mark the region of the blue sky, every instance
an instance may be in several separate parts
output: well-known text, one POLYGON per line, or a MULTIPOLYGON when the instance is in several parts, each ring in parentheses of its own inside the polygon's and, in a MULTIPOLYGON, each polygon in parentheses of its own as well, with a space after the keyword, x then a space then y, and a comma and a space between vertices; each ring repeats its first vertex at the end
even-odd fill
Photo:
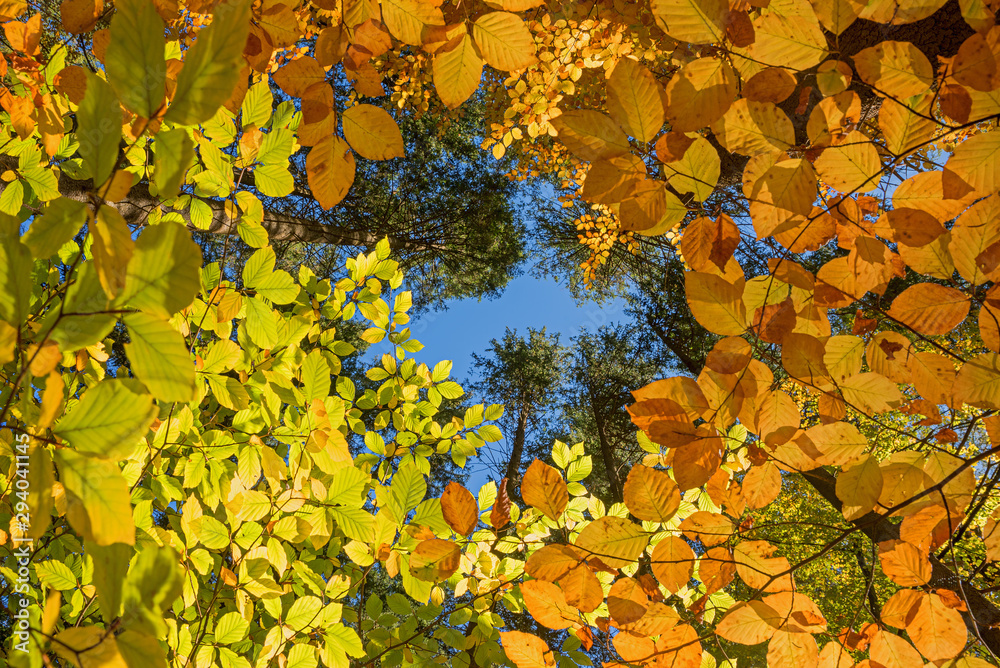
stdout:
POLYGON ((524 275, 509 283, 501 297, 493 301, 469 299, 449 302, 448 310, 426 313, 414 319, 411 325, 413 336, 426 347, 414 356, 431 367, 440 360, 453 360, 452 376, 460 382, 474 378, 476 372, 472 367, 472 353, 484 354, 493 339, 500 339, 508 327, 523 332, 529 327, 539 329, 546 326, 548 333, 560 332, 560 341, 568 343, 570 338, 582 329, 593 331, 605 324, 625 320, 624 302, 616 300, 601 304, 588 302, 578 305, 567 289, 553 280, 524 275))

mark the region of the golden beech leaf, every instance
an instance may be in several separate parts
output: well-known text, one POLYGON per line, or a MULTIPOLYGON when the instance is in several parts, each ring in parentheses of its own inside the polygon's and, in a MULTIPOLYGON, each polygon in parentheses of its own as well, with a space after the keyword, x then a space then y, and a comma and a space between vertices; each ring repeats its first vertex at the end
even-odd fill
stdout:
POLYGON ((398 39, 406 44, 417 45, 421 44, 421 37, 425 27, 444 25, 445 21, 441 10, 435 3, 424 0, 381 0, 382 19, 391 33, 398 39))
MULTIPOLYGON (((671 188, 681 194, 693 194, 697 201, 706 201, 713 192, 721 174, 721 162, 718 153, 708 140, 702 137, 696 137, 680 158, 672 161, 663 161, 659 150, 656 155, 664 162, 663 173, 671 188)), ((658 140, 657 147, 662 146, 658 140)))
POLYGON ((856 664, 849 651, 840 643, 836 640, 832 640, 823 647, 818 656, 818 668, 854 668, 856 664))
POLYGON ((557 130, 560 142, 581 159, 589 161, 620 156, 629 152, 628 139, 619 127, 607 116, 597 111, 589 110, 572 110, 562 114, 552 121, 553 127, 557 130))
POLYGON ((700 487, 706 484, 718 470, 722 462, 723 440, 717 436, 703 436, 689 445, 678 448, 674 455, 674 472, 679 488, 683 491, 700 487))
POLYGON ((472 494, 463 485, 453 481, 446 486, 441 498, 442 511, 445 520, 456 533, 462 536, 467 536, 473 531, 478 523, 478 509, 476 501, 472 494))
POLYGON ((1000 32, 996 27, 992 27, 985 36, 977 32, 966 39, 959 48, 952 62, 952 75, 959 84, 979 91, 986 92, 994 90, 1000 86, 1000 69, 996 47, 1000 32))
POLYGON ((310 86, 325 81, 326 73, 316 60, 307 56, 303 56, 286 64, 274 73, 273 80, 285 93, 292 97, 301 97, 310 86))
POLYGON ((629 577, 625 577, 615 581, 612 585, 608 595, 608 608, 611 618, 619 627, 636 622, 644 616, 650 605, 649 598, 637 580, 629 577))
POLYGON ((956 176, 965 184, 981 196, 991 195, 1000 190, 1000 167, 997 166, 1000 161, 1000 132, 987 132, 975 135, 959 144, 946 164, 946 169, 956 176))
POLYGON ((818 451, 817 461, 822 465, 835 466, 843 466, 848 464, 864 454, 868 447, 868 441, 855 426, 848 422, 834 421, 829 423, 816 425, 806 430, 805 435, 818 451))
POLYGON ((887 630, 876 630, 872 637, 869 651, 872 662, 885 668, 912 668, 923 664, 919 654, 915 648, 902 637, 887 630))
POLYGON ((1000 355, 993 353, 986 353, 977 356, 966 362, 961 368, 957 374, 953 388, 957 400, 981 408, 1000 410, 1000 355))
POLYGON ((1000 242, 1000 227, 995 222, 1000 214, 1000 194, 978 201, 961 215, 951 229, 951 240, 948 248, 955 267, 962 277, 974 285, 979 285, 988 281, 996 281, 1000 276, 1000 270, 993 257, 1000 242))
POLYGON ((619 569, 637 560, 648 544, 649 537, 639 526, 628 520, 612 516, 606 516, 593 521, 582 530, 575 543, 576 547, 585 552, 588 557, 596 557, 608 567, 619 569))
POLYGON ((983 528, 983 533, 984 543, 986 550, 986 558, 990 561, 1000 561, 1000 513, 995 511, 987 520, 983 528))
POLYGON ((861 132, 853 131, 838 142, 825 148, 815 162, 815 168, 820 179, 828 185, 842 192, 868 192, 877 188, 880 182, 881 162, 874 144, 861 132))
POLYGON ((710 264, 723 270, 740 243, 741 235, 739 229, 728 216, 724 214, 713 220, 707 217, 699 217, 689 223, 685 229, 681 241, 681 252, 686 262, 696 271, 702 272, 710 271, 710 264))
POLYGON ((924 593, 915 589, 900 589, 887 600, 881 611, 881 619, 886 624, 901 629, 905 628, 912 622, 924 593))
POLYGON ((665 472, 637 464, 632 468, 624 485, 624 501, 630 512, 636 517, 642 520, 664 523, 674 516, 680 504, 680 494, 676 484, 665 472))
POLYGON ((883 488, 878 503, 881 509, 895 508, 903 504, 907 504, 892 514, 897 515, 907 515, 914 514, 931 501, 927 496, 912 502, 908 502, 917 494, 934 483, 923 469, 924 457, 920 452, 902 451, 891 454, 889 459, 880 465, 883 479, 883 488))
POLYGON ((754 42, 746 48, 745 52, 748 63, 743 64, 739 63, 740 53, 733 54, 742 72, 752 72, 764 67, 785 67, 797 71, 810 69, 824 60, 828 54, 826 41, 818 21, 804 13, 794 16, 785 15, 780 12, 766 12, 759 15, 753 22, 755 37, 754 42))
POLYGON ((558 584, 564 593, 566 602, 584 612, 591 612, 597 609, 604 601, 604 592, 600 582, 592 570, 586 564, 578 564, 559 579, 558 584))
POLYGON ((840 389, 847 404, 869 416, 890 411, 902 405, 903 397, 897 385, 880 374, 868 372, 854 375, 840 383, 840 389))
POLYGON ((911 208, 923 210, 939 221, 948 221, 956 217, 978 198, 972 188, 950 171, 928 171, 917 173, 899 184, 892 196, 894 208, 911 208))
POLYGON ((511 502, 508 491, 508 480, 505 476, 500 482, 498 486, 497 496, 491 509, 490 516, 490 524, 496 529, 500 529, 507 525, 510 521, 511 513, 511 502))
POLYGON ((440 98, 449 109, 457 108, 469 98, 479 86, 482 79, 483 63, 476 51, 471 38, 468 34, 461 34, 435 53, 433 64, 433 75, 435 87, 440 98))
POLYGON ((685 290, 688 304, 696 320, 709 331, 717 334, 730 336, 742 334, 747 328, 747 315, 743 297, 744 280, 740 279, 734 284, 716 275, 696 271, 685 273, 685 290))
POLYGON ((787 69, 780 67, 774 67, 765 69, 752 76, 745 84, 742 91, 742 96, 749 100, 759 102, 769 102, 777 104, 782 102, 789 97, 796 88, 797 82, 793 74, 787 69))
POLYGON ((868 456, 863 459, 843 469, 838 476, 835 489, 837 496, 843 503, 843 514, 848 520, 856 519, 873 510, 882 492, 883 484, 883 479, 878 460, 873 456, 868 456))
POLYGON ((515 71, 524 69, 536 61, 534 41, 526 25, 517 15, 506 12, 497 11, 484 14, 473 25, 473 36, 483 58, 490 66, 503 71, 515 71))
POLYGON ((563 592, 557 584, 540 580, 531 580, 522 583, 520 588, 528 611, 536 622, 549 628, 557 630, 569 628, 579 623, 579 613, 567 604, 563 592))
POLYGON ((915 514, 905 517, 900 526, 900 539, 922 548, 926 547, 935 550, 946 542, 950 536, 959 526, 964 516, 961 511, 935 504, 923 508, 915 514))
POLYGON ((448 579, 458 568, 461 557, 461 549, 455 542, 433 538, 419 543, 410 557, 409 567, 411 573, 415 578, 431 582, 438 582, 448 579))
POLYGON ((770 639, 783 624, 785 620, 781 618, 778 612, 762 601, 739 602, 730 609, 716 627, 715 632, 722 637, 732 642, 745 645, 755 645, 770 639))
POLYGON ((746 501, 747 508, 758 509, 766 506, 776 499, 781 490, 781 475, 774 463, 768 462, 763 465, 751 468, 745 476, 742 482, 743 497, 746 501))
POLYGON ((815 666, 818 661, 819 648, 813 635, 783 631, 777 631, 771 638, 768 644, 767 660, 769 666, 815 666))
POLYGON ((768 592, 792 591, 793 587, 788 560, 784 557, 774 557, 775 547, 765 541, 742 541, 734 548, 733 555, 737 573, 748 586, 754 589, 762 589, 768 592))
POLYGON ((898 585, 903 587, 927 585, 931 577, 932 569, 927 552, 909 543, 898 540, 890 540, 879 543, 879 558, 884 573, 898 585))
POLYGON ((734 529, 732 521, 722 514, 705 511, 696 511, 683 520, 679 526, 680 530, 692 541, 696 540, 709 547, 726 542, 733 533, 734 529))
POLYGON ((930 283, 921 283, 910 287, 896 297, 887 313, 888 316, 924 335, 943 335, 949 333, 965 319, 969 312, 970 304, 968 297, 954 288, 930 283))
POLYGON ((709 353, 706 360, 706 367, 723 374, 737 373, 746 368, 751 359, 752 349, 747 341, 740 337, 726 337, 719 340, 709 353))
POLYGON ((307 180, 313 196, 323 209, 327 210, 340 203, 350 189, 354 182, 356 168, 354 156, 346 142, 337 136, 331 135, 314 145, 306 157, 307 180))
POLYGON ((927 659, 934 662, 955 658, 962 652, 966 645, 968 634, 965 624, 959 612, 950 606, 936 593, 928 592, 922 594, 914 615, 905 626, 906 630, 919 652, 927 659))
POLYGON ((385 160, 404 156, 405 150, 402 135, 396 122, 389 113, 379 107, 367 104, 359 104, 349 108, 343 113, 342 118, 344 136, 353 149, 365 158, 372 160, 385 160))
POLYGON ((658 380, 632 392, 634 398, 639 402, 657 399, 667 399, 674 402, 684 410, 690 420, 695 420, 704 416, 709 407, 707 400, 701 388, 694 379, 684 376, 676 376, 658 380))
POLYGON ((835 35, 840 35, 858 18, 865 5, 864 0, 809 0, 818 18, 824 28, 835 35))
POLYGON ((912 43, 886 40, 859 52, 853 58, 854 63, 860 77, 879 92, 897 99, 905 99, 924 92, 929 89, 934 79, 933 67, 925 55, 912 43))
POLYGON ((536 551, 529 557, 525 565, 525 571, 533 578, 550 582, 557 581, 578 565, 585 555, 574 546, 554 544, 547 545, 536 551))
POLYGON ((743 99, 739 99, 729 107, 722 118, 711 124, 711 128, 719 142, 727 150, 749 156, 777 150, 786 150, 795 144, 794 128, 786 113, 770 102, 753 102, 743 99))
POLYGON ((580 193, 582 198, 593 203, 610 204, 621 202, 631 196, 636 190, 641 182, 647 179, 647 168, 638 156, 628 154, 622 156, 592 161, 580 193))
POLYGON ((528 468, 521 483, 521 492, 524 502, 540 510, 548 517, 553 520, 557 520, 567 506, 569 498, 566 484, 559 471, 536 458, 528 468))
POLYGON ((882 132, 886 147, 893 155, 899 157, 923 147, 931 141, 938 126, 933 119, 932 106, 935 96, 933 91, 928 91, 913 97, 903 103, 889 98, 882 101, 878 119, 879 128, 882 132))
POLYGON ((650 566, 658 581, 671 593, 675 593, 688 584, 692 576, 694 564, 696 558, 693 551, 685 540, 676 536, 667 536, 658 543, 654 548, 650 558, 650 566))
POLYGON ((505 653, 517 668, 554 668, 556 664, 553 654, 544 641, 536 636, 518 631, 499 632, 501 643, 505 653))
POLYGON ((645 67, 634 60, 625 57, 617 63, 608 80, 607 89, 607 103, 610 116, 640 142, 651 142, 660 131, 664 123, 665 101, 665 94, 659 83, 645 67))
POLYGON ((672 130, 678 132, 689 132, 698 130, 722 118, 736 97, 738 80, 732 68, 725 60, 717 58, 699 58, 685 65, 674 75, 666 85, 667 109, 666 114, 672 130))
POLYGON ((680 620, 678 613, 672 608, 660 602, 654 602, 649 607, 644 615, 635 622, 619 625, 622 630, 634 635, 646 638, 663 634, 678 624, 680 620))
POLYGON ((730 5, 724 0, 652 0, 650 8, 659 27, 671 37, 680 42, 687 42, 693 44, 708 44, 721 41, 725 33, 726 21, 730 5))
POLYGON ((829 373, 825 366, 824 360, 825 354, 824 344, 818 338, 805 334, 792 333, 787 337, 782 348, 781 358, 782 366, 791 378, 801 383, 808 388, 818 388, 822 390, 833 389, 829 380, 829 373))
POLYGON ((708 550, 698 561, 698 578, 704 585, 706 589, 706 596, 723 589, 732 581, 735 575, 735 564, 730 553, 726 548, 715 547, 708 550))
POLYGON ((769 445, 779 445, 788 441, 798 432, 801 418, 799 408, 788 394, 779 390, 766 393, 760 400, 757 419, 757 430, 762 439, 769 445))

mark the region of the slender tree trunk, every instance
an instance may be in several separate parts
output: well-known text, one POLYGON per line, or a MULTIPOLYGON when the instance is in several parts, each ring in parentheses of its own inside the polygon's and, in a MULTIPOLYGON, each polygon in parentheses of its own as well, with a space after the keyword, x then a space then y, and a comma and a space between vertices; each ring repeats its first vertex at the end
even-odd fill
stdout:
POLYGON ((526 436, 527 425, 529 414, 529 408, 526 402, 522 399, 510 459, 507 466, 506 475, 508 496, 512 499, 521 499, 517 491, 520 481, 520 470, 526 436))
POLYGON ((606 431, 606 426, 601 406, 599 406, 592 389, 588 388, 601 450, 608 478, 609 488, 614 502, 623 502, 622 484, 618 475, 617 464, 606 431))

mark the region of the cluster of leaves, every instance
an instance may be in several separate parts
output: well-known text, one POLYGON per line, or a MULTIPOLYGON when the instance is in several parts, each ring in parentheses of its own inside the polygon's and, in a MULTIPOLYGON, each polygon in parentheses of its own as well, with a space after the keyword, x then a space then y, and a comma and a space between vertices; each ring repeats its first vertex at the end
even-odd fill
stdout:
POLYGON ((1000 549, 996 493, 1000 436, 1000 303, 993 286, 1000 261, 1000 132, 1000 31, 991 2, 804 0, 599 2, 564 10, 539 0, 444 3, 410 0, 167 2, 66 0, 57 21, 14 1, 4 4, 2 194, 0 198, 0 421, 5 494, 2 512, 8 663, 24 666, 313 666, 512 663, 521 668, 587 663, 595 647, 623 663, 691 668, 729 662, 734 647, 766 643, 767 663, 814 667, 982 666, 1000 651, 1000 609, 992 598, 1000 549), (303 149, 309 197, 330 210, 353 188, 355 160, 399 158, 406 150, 394 116, 360 97, 381 97, 389 70, 402 114, 428 101, 419 80, 427 63, 437 99, 450 110, 482 90, 499 115, 500 146, 519 148, 531 169, 561 174, 607 217, 604 233, 662 235, 684 223, 685 298, 697 323, 720 338, 697 375, 662 379, 635 391, 630 414, 646 457, 626 475, 619 502, 607 506, 582 486, 592 466, 584 447, 555 444, 551 465, 534 461, 519 484, 525 508, 512 503, 505 480, 472 493, 456 483, 429 497, 428 478, 444 456, 460 466, 499 435, 496 405, 440 419, 442 402, 462 396, 445 363, 430 369, 406 356, 419 348, 406 327, 411 300, 387 242, 349 261, 340 280, 276 269, 264 204, 301 194, 288 164, 303 149), (833 629, 797 574, 855 539, 871 547, 869 592, 854 622, 833 629), (839 514, 810 547, 779 545, 773 508, 796 475, 839 514), (959 11, 966 35, 935 67, 916 42, 881 39, 858 49, 857 25, 886 33, 949 16, 959 11), (235 233, 254 251, 238 275, 224 262, 205 264, 188 228, 235 233), (705 209, 731 164, 739 164, 750 230, 705 209), (363 342, 391 350, 365 368, 365 390, 341 370, 356 350, 337 333, 357 318, 363 342), (524 609, 542 629, 500 630, 524 609), (128 337, 123 361, 105 350, 112 331, 128 337), (350 81, 348 100, 335 100, 334 76, 350 81), (382 576, 389 613, 368 585, 382 576), (45 28, 82 37, 49 44, 45 28), (16 557, 29 544, 28 567, 16 557))

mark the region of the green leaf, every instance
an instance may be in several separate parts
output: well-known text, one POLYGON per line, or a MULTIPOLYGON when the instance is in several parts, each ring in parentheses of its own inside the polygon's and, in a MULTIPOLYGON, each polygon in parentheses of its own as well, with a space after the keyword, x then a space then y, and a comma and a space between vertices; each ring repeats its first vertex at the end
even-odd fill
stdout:
POLYGON ((269 243, 269 238, 266 229, 259 223, 243 218, 238 223, 237 228, 238 234, 243 241, 253 248, 264 248, 269 243))
POLYGON ((244 267, 242 274, 245 285, 275 304, 287 304, 294 300, 300 290, 291 275, 283 270, 274 271, 275 259, 275 251, 270 247, 266 247, 255 252, 249 259, 244 267))
POLYGON ((121 619, 123 627, 158 637, 165 637, 166 628, 164 611, 169 610, 175 599, 181 594, 183 582, 183 574, 180 568, 180 559, 172 548, 150 545, 139 551, 125 581, 124 588, 124 603, 121 619))
POLYGON ((35 196, 42 202, 46 202, 58 199, 61 195, 58 188, 58 179, 56 174, 52 169, 40 164, 35 166, 22 170, 20 174, 24 181, 31 189, 35 196))
POLYGON ((118 301, 163 318, 168 318, 176 312, 190 305, 200 288, 199 274, 202 261, 200 248, 192 241, 190 233, 181 224, 164 222, 147 228, 138 238, 134 255, 128 267, 125 290, 118 301))
POLYGON ((118 161, 119 147, 121 136, 122 116, 118 101, 110 85, 95 74, 88 72, 86 91, 77 111, 79 152, 95 183, 102 184, 107 181, 118 161))
POLYGON ((131 342, 124 346, 134 373, 157 399, 168 402, 188 402, 194 398, 196 387, 195 367, 183 337, 165 320, 143 313, 133 313, 122 318, 128 328, 131 342))
POLYGON ((117 543, 105 546, 89 542, 86 545, 86 551, 91 557, 93 564, 93 583, 96 588, 102 616, 106 623, 110 623, 120 615, 124 583, 133 549, 131 545, 117 543))
POLYGON ((131 545, 135 543, 135 530, 128 486, 116 464, 111 461, 91 457, 66 449, 53 452, 60 478, 66 493, 66 515, 72 527, 86 540, 101 545, 120 543, 131 545))
POLYGON ((149 395, 134 391, 122 380, 104 380, 85 392, 79 403, 64 417, 55 424, 53 431, 78 451, 104 458, 116 460, 124 458, 146 433, 158 411, 149 395))
POLYGON ((105 57, 106 71, 109 82, 124 106, 143 118, 151 118, 164 102, 166 75, 164 25, 153 3, 146 0, 116 0, 115 7, 116 11, 111 23, 109 40, 105 57))
POLYGON ((36 258, 42 259, 49 258, 78 233, 87 219, 87 207, 85 203, 63 198, 51 202, 43 209, 42 214, 34 219, 22 240, 36 258))
POLYGON ((259 297, 251 297, 245 301, 247 314, 246 323, 247 332, 252 342, 262 349, 272 349, 278 340, 277 325, 274 310, 259 297))
POLYGON ((323 399, 329 395, 331 384, 331 376, 329 364, 319 351, 315 350, 307 355, 302 366, 302 375, 303 389, 306 401, 310 402, 315 399, 323 399))
POLYGON ((0 212, 12 216, 16 216, 19 212, 22 206, 24 198, 24 188, 20 180, 14 180, 7 185, 0 196, 0 212))
POLYGON ((273 104, 273 96, 267 79, 263 79, 249 87, 241 106, 243 127, 254 125, 259 128, 266 125, 271 116, 273 104))
POLYGON ((249 628, 249 623, 237 612, 230 612, 220 617, 217 622, 215 629, 215 641, 218 644, 229 645, 242 641, 247 635, 249 628))
POLYGON ((228 547, 231 542, 229 532, 225 525, 218 520, 211 516, 206 515, 197 519, 192 525, 194 534, 198 541, 208 549, 222 549, 228 547))
POLYGON ((278 128, 262 136, 257 155, 257 161, 266 165, 276 165, 285 166, 294 149, 295 137, 291 131, 283 128, 278 128))
POLYGON ((316 654, 316 649, 310 645, 305 643, 299 643, 293 645, 288 652, 288 657, 287 668, 316 668, 318 664, 318 660, 316 654))
POLYGON ((72 352, 99 342, 113 329, 117 320, 116 316, 100 312, 109 310, 110 302, 98 278, 96 268, 92 262, 85 262, 76 271, 75 281, 68 288, 61 319, 58 310, 53 310, 44 323, 49 326, 59 317, 51 336, 63 352, 72 352))
POLYGON ((128 668, 167 668, 166 658, 162 647, 155 637, 131 630, 126 630, 115 637, 118 648, 128 668))
POLYGON ((364 656, 365 654, 361 641, 355 630, 338 623, 328 628, 324 636, 328 645, 334 646, 345 652, 350 656, 357 658, 364 656))
POLYGON ((194 45, 187 53, 184 66, 179 75, 173 100, 164 119, 183 125, 193 125, 205 122, 213 117, 218 109, 230 96, 239 78, 243 63, 242 54, 249 32, 250 14, 250 3, 245 0, 231 0, 215 7, 212 24, 200 32, 194 45))
POLYGON ((29 250, 15 237, 0 238, 0 319, 18 328, 27 314, 31 297, 32 283, 31 269, 33 264, 29 250))
POLYGON ((411 461, 401 466, 393 478, 391 486, 391 494, 394 507, 394 513, 398 521, 402 520, 409 511, 414 509, 423 500, 427 490, 426 480, 415 464, 411 461))
POLYGON ((322 608, 322 602, 319 598, 312 596, 306 596, 297 599, 290 607, 284 621, 294 632, 300 632, 311 626, 322 608))
POLYGON ((292 175, 284 164, 262 164, 254 169, 254 183, 261 194, 270 197, 285 197, 292 193, 294 186, 294 181, 292 175))
POLYGON ((330 507, 328 511, 343 533, 349 538, 369 542, 373 541, 375 524, 374 517, 367 511, 361 508, 350 508, 330 507))
POLYGON ((56 560, 47 560, 34 563, 36 573, 42 582, 57 590, 62 591, 74 589, 77 587, 77 579, 70 568, 63 562, 56 560))
POLYGON ((183 183, 185 175, 194 158, 194 144, 186 130, 179 128, 171 130, 162 131, 155 136, 154 147, 154 181, 159 197, 167 200, 177 196, 180 187, 183 183))

